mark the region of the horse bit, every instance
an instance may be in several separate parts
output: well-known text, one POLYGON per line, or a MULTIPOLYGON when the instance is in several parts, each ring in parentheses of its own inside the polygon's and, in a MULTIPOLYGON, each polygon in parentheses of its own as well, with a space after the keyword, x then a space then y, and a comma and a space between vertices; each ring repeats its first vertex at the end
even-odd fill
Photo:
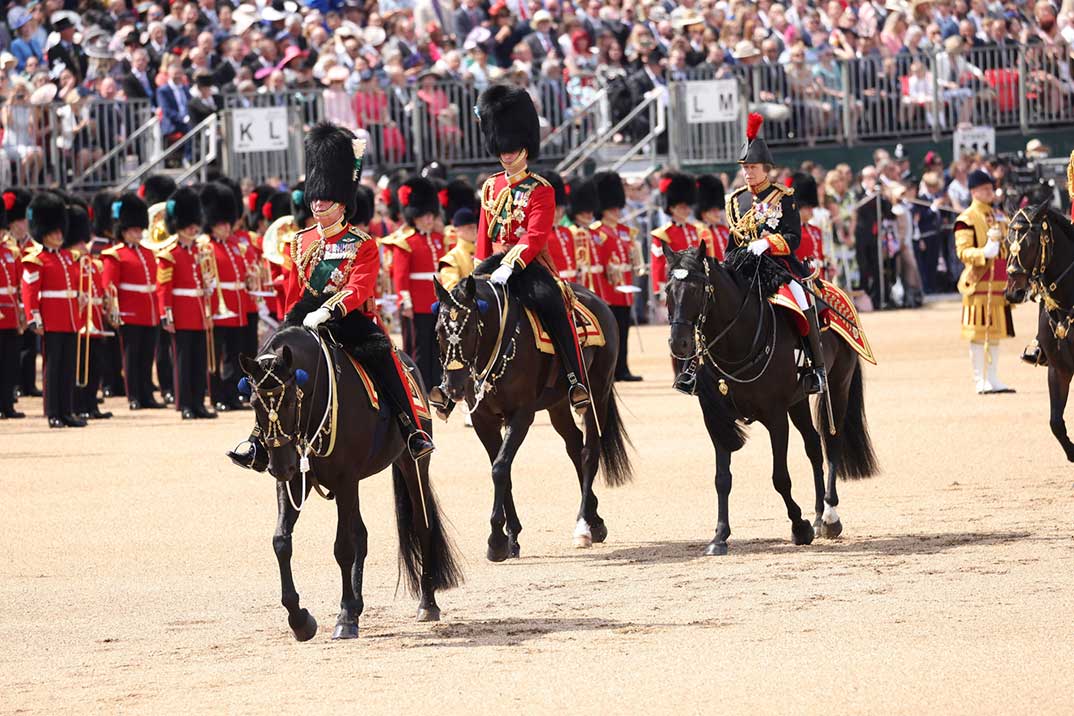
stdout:
POLYGON ((1032 269, 1027 269, 1022 262, 1021 255, 1023 241, 1028 239, 1033 225, 1025 209, 1021 209, 1015 214, 1014 219, 1022 218, 1028 227, 1025 231, 1019 232, 1009 246, 1010 255, 1016 263, 1019 273, 1027 275, 1032 292, 1042 297, 1054 338, 1064 340, 1070 332, 1071 325, 1074 320, 1074 306, 1058 317, 1051 314, 1058 314, 1063 308, 1053 295, 1058 285, 1074 268, 1074 261, 1054 280, 1046 283, 1045 275, 1048 265, 1048 248, 1054 241, 1051 228, 1046 219, 1041 224, 1039 257, 1032 269))

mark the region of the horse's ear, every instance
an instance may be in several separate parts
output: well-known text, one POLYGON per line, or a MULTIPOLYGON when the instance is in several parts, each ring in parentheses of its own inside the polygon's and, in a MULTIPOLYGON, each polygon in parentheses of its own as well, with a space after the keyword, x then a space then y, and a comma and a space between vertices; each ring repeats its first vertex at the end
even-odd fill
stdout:
POLYGON ((434 288, 439 301, 442 303, 448 302, 449 298, 449 292, 445 289, 437 276, 434 276, 434 288))
POLYGON ((662 254, 669 267, 675 262, 677 258, 676 254, 667 242, 661 239, 657 239, 658 243, 661 249, 662 254))
POLYGON ((703 239, 695 249, 695 254, 698 261, 703 262, 705 261, 708 255, 708 251, 706 243, 703 239))
POLYGON ((464 279, 462 286, 465 298, 469 301, 473 301, 476 294, 476 282, 472 275, 464 279))
POLYGON ((280 357, 282 369, 284 373, 289 373, 291 370, 293 362, 293 355, 290 347, 285 345, 281 352, 280 357))
POLYGON ((240 353, 238 359, 241 368, 245 374, 251 377, 256 377, 261 372, 260 365, 254 360, 248 357, 244 353, 240 353))
POLYGON ((1042 218, 1046 215, 1050 205, 1048 202, 1042 202, 1039 206, 1034 209, 1033 212, 1034 219, 1038 219, 1042 218))

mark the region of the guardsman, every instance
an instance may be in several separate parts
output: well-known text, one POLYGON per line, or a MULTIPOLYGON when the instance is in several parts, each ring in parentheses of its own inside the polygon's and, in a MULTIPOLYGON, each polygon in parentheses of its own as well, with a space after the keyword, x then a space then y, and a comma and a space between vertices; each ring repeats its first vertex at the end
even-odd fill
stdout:
POLYGON ((89 214, 89 207, 82 201, 70 198, 67 206, 69 226, 67 244, 73 256, 79 262, 79 298, 81 347, 88 353, 82 357, 84 364, 77 368, 82 375, 76 375, 74 407, 77 416, 83 420, 112 418, 112 413, 101 411, 98 402, 98 394, 101 384, 102 370, 107 354, 103 349, 114 333, 107 330, 106 318, 108 303, 106 296, 102 259, 89 253, 89 247, 92 236, 92 221, 89 214))
MULTIPOLYGON (((431 453, 434 447, 428 434, 421 430, 403 367, 387 335, 377 322, 374 291, 380 264, 376 239, 352 229, 347 220, 355 211, 356 191, 364 147, 347 129, 321 122, 307 134, 305 150, 306 162, 305 197, 317 220, 317 228, 301 231, 294 239, 295 268, 288 276, 287 296, 288 310, 287 325, 300 324, 313 330, 326 323, 345 349, 353 353, 361 346, 363 363, 396 411, 400 428, 415 461, 431 453)), ((267 467, 267 453, 256 430, 247 442, 227 454, 237 464, 260 471, 267 467)))
POLYGON ((788 273, 786 284, 794 300, 808 321, 808 334, 804 343, 812 369, 803 376, 803 386, 808 394, 824 392, 826 378, 816 306, 808 300, 800 282, 808 273, 794 254, 800 244, 802 231, 797 201, 792 188, 771 184, 769 174, 774 166, 774 160, 760 131, 764 119, 759 114, 751 113, 748 119, 745 143, 739 159, 745 184, 727 197, 727 218, 736 246, 743 246, 756 256, 768 255, 788 273))
MULTIPOLYGON (((244 215, 244 204, 242 191, 238 182, 228 176, 221 176, 218 181, 230 189, 235 201, 235 219, 228 241, 231 246, 240 272, 238 281, 241 285, 240 294, 242 305, 240 312, 245 316, 245 321, 239 330, 240 350, 248 355, 256 355, 259 344, 259 301, 263 298, 252 293, 260 289, 262 256, 254 235, 247 227, 244 215)), ((240 395, 238 399, 241 406, 246 406, 246 396, 240 395)))
POLYGON ((794 191, 794 195, 798 202, 799 212, 802 228, 801 241, 795 255, 811 273, 814 269, 813 264, 820 269, 820 277, 825 278, 826 263, 823 242, 823 233, 820 227, 811 223, 815 209, 820 205, 817 184, 812 175, 798 171, 788 178, 788 184, 794 191))
POLYGON ((634 277, 645 274, 637 238, 638 230, 620 222, 622 210, 627 202, 621 177, 616 172, 600 172, 594 176, 600 212, 599 220, 590 227, 593 232, 598 256, 603 267, 602 298, 609 304, 618 324, 619 332, 618 356, 615 375, 615 381, 631 382, 642 381, 641 377, 631 373, 628 366, 628 333, 632 323, 632 313, 635 294, 641 292, 634 284, 634 277))
POLYGON ((694 207, 694 215, 696 219, 708 228, 712 235, 714 248, 712 254, 718 260, 723 261, 725 257, 730 238, 730 231, 725 222, 724 210, 725 206, 725 191, 724 186, 720 178, 714 175, 707 174, 697 177, 697 198, 694 207))
POLYGON ((579 248, 584 248, 584 238, 580 238, 565 219, 569 208, 569 189, 560 175, 556 172, 546 171, 541 174, 553 188, 556 205, 553 223, 553 235, 547 245, 550 257, 557 276, 561 281, 581 284, 583 277, 579 270, 579 248))
POLYGON ((212 250, 209 246, 199 246, 196 241, 203 224, 200 195, 194 188, 181 187, 167 201, 165 220, 168 233, 177 237, 176 244, 158 256, 158 298, 163 328, 174 344, 175 366, 176 406, 183 420, 216 418, 216 414, 205 407, 210 369, 208 365, 208 340, 212 340, 212 295, 202 271, 203 263, 199 252, 212 250))
POLYGON ((715 242, 709 229, 703 224, 690 219, 691 210, 697 199, 697 182, 692 176, 676 172, 671 172, 662 177, 659 184, 659 189, 663 198, 664 210, 671 218, 670 222, 652 231, 651 261, 652 282, 655 295, 662 298, 667 278, 667 259, 664 255, 664 246, 675 252, 695 248, 704 242, 709 256, 715 256, 715 242))
MULTIPOLYGON (((266 305, 272 317, 277 321, 282 321, 284 317, 285 300, 284 287, 286 273, 290 270, 292 264, 289 252, 289 241, 278 242, 275 248, 277 253, 270 257, 264 250, 264 235, 259 236, 259 248, 268 267, 269 285, 263 286, 266 291, 271 290, 275 293, 275 297, 265 297, 266 305)), ((291 196, 288 192, 277 191, 265 202, 260 210, 269 227, 288 216, 292 219, 282 227, 282 231, 277 231, 278 236, 291 237, 299 230, 294 221, 291 196)))
POLYGON ((576 264, 579 275, 578 282, 598 296, 602 295, 602 285, 604 268, 599 259, 593 233, 589 227, 596 222, 596 214, 599 207, 594 182, 590 179, 578 179, 570 182, 569 201, 567 211, 569 226, 574 236, 576 249, 576 264))
POLYGON ((247 325, 245 287, 245 267, 240 246, 231 240, 232 228, 239 215, 232 191, 226 184, 211 182, 202 187, 200 194, 205 224, 204 229, 213 250, 210 263, 215 275, 209 278, 208 288, 212 291, 211 302, 215 353, 220 370, 212 370, 210 392, 215 409, 219 412, 245 409, 244 403, 240 403, 237 384, 242 375, 238 357, 243 350, 243 332, 247 325))
MULTIPOLYGON (((113 245, 116 241, 113 234, 112 205, 119 197, 114 191, 102 190, 93 195, 91 202, 91 216, 94 234, 90 243, 90 254, 100 257, 101 252, 113 245)), ((102 365, 102 394, 106 397, 125 397, 125 387, 123 379, 122 350, 118 329, 111 331, 113 335, 104 339, 103 344, 104 348, 101 353, 102 365)))
POLYGON ((967 179, 972 199, 970 206, 956 218, 954 227, 956 254, 965 267, 958 284, 962 299, 962 337, 970 342, 970 354, 976 389, 979 394, 1009 393, 1016 392, 998 379, 999 341, 1014 335, 1010 306, 1004 297, 1007 278, 1006 266, 1005 227, 992 206, 995 196, 993 178, 982 170, 974 170, 967 179))
POLYGON ((25 418, 24 414, 15 409, 15 392, 19 370, 19 359, 22 346, 22 335, 25 324, 21 303, 21 278, 22 274, 21 255, 17 242, 6 232, 7 222, 5 203, 0 203, 0 225, 4 230, 0 232, 0 419, 25 418))
MULTIPOLYGON (((15 242, 21 256, 25 256, 40 248, 29 232, 26 214, 32 195, 28 190, 16 187, 4 190, 2 197, 7 215, 7 233, 15 242)), ((26 397, 41 397, 42 391, 36 387, 37 357, 39 353, 40 337, 31 331, 25 331, 22 336, 19 362, 18 387, 20 395, 26 397)))
POLYGON ((164 404, 154 399, 152 375, 160 323, 156 292, 157 263, 154 253, 140 244, 149 223, 147 206, 135 193, 130 192, 120 196, 113 206, 114 233, 120 242, 101 253, 104 264, 104 278, 106 289, 118 308, 124 360, 123 364, 128 402, 131 410, 164 408, 164 404))
POLYGON ((555 344, 569 386, 568 397, 573 408, 580 416, 588 410, 591 400, 573 321, 568 310, 573 298, 568 287, 557 280, 547 247, 554 240, 555 190, 544 178, 529 171, 527 163, 539 159, 540 129, 537 111, 529 94, 517 87, 494 83, 478 99, 477 111, 487 151, 498 159, 504 170, 487 179, 482 188, 476 257, 483 261, 476 271, 490 274, 492 284, 508 284, 524 305, 536 313, 555 344))
POLYGON ((427 179, 415 176, 409 179, 399 187, 398 194, 406 224, 382 242, 390 247, 392 284, 398 295, 404 349, 414 360, 427 387, 439 385, 441 372, 433 306, 436 301, 434 282, 439 259, 445 252, 444 236, 434 229, 442 207, 435 186, 427 179))
MULTIPOLYGON (((155 359, 157 378, 163 402, 168 405, 174 402, 173 370, 173 348, 171 338, 164 331, 158 331, 158 342, 155 353, 155 359)), ((150 209, 166 200, 176 189, 177 185, 172 177, 162 174, 150 174, 138 188, 138 195, 150 209)), ((155 252, 166 249, 167 245, 158 246, 151 243, 147 246, 155 252)), ((153 224, 147 235, 152 240, 153 224)))
POLYGON ((62 197, 54 192, 42 191, 34 196, 26 210, 30 234, 37 244, 23 255, 22 295, 24 311, 29 330, 43 338, 44 372, 44 407, 50 428, 84 427, 88 424, 74 414, 74 398, 76 368, 77 332, 80 328, 78 292, 79 269, 77 260, 65 245, 68 223, 66 206, 62 197))
POLYGON ((161 202, 166 201, 177 188, 177 184, 173 178, 165 174, 152 174, 147 176, 137 190, 138 197, 144 201, 147 206, 153 206, 161 202))

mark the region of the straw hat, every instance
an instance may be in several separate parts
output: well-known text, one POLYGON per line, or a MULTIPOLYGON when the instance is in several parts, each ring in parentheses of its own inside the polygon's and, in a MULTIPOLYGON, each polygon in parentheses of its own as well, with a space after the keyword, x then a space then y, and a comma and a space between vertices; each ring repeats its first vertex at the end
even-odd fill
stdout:
POLYGON ((761 53, 751 40, 741 40, 736 44, 732 53, 732 58, 741 60, 759 56, 761 53))
POLYGON ((33 91, 29 99, 31 105, 46 105, 51 103, 57 95, 58 91, 58 87, 53 83, 47 83, 33 91))

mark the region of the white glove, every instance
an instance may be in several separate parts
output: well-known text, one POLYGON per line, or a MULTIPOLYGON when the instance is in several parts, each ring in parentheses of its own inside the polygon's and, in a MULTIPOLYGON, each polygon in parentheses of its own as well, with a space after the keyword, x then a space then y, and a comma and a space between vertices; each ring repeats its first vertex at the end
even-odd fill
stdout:
POLYGON ((998 256, 1000 248, 999 242, 990 239, 986 244, 982 251, 983 255, 986 259, 993 259, 998 256))
POLYGON ((506 283, 513 274, 513 268, 509 265, 501 265, 495 269, 491 275, 490 280, 493 284, 502 285, 506 283))
POLYGON ((994 225, 988 230, 987 234, 987 238, 989 242, 997 242, 1002 239, 1003 233, 999 226, 994 225))
POLYGON ((762 238, 750 242, 747 247, 750 252, 756 256, 759 256, 769 250, 770 246, 767 240, 762 238))
POLYGON ((303 326, 309 329, 313 330, 330 319, 331 315, 329 310, 322 307, 307 314, 303 320, 303 326))

